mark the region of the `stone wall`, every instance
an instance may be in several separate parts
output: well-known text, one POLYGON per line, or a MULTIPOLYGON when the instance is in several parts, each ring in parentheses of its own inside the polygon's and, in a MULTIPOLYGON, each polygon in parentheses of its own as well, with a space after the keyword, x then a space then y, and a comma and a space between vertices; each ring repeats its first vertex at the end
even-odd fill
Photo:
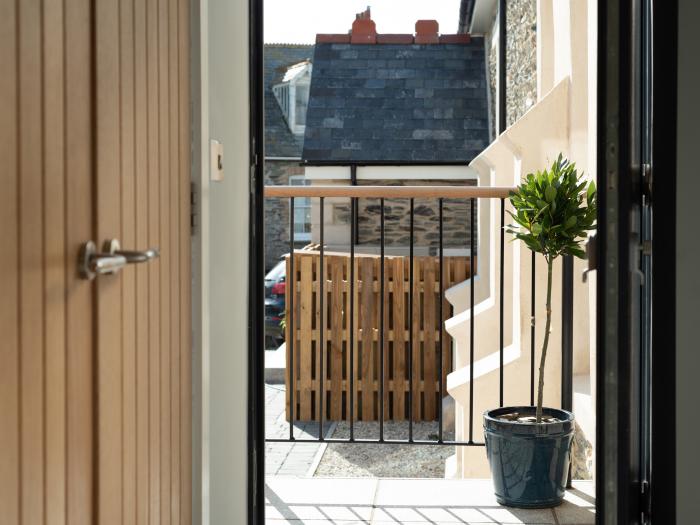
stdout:
POLYGON ((496 28, 495 18, 490 32, 485 38, 487 53, 488 65, 488 72, 489 92, 490 96, 489 101, 490 133, 491 140, 494 140, 497 135, 498 130, 497 113, 496 109, 498 102, 497 94, 498 70, 497 64, 498 62, 498 51, 497 42, 494 42, 494 31, 496 28))
MULTIPOLYGON (((265 202, 265 267, 267 271, 274 266, 282 255, 289 252, 289 204, 288 199, 268 198, 265 202)), ((299 165, 299 161, 287 161, 265 160, 265 185, 288 185, 290 176, 304 175, 304 168, 299 165)), ((307 243, 303 241, 302 245, 307 243)))
MULTIPOLYGON (((507 44, 506 61, 506 123, 509 127, 520 118, 537 100, 537 65, 536 38, 537 4, 536 0, 511 0, 507 3, 506 26, 506 40, 507 44)), ((497 82, 498 41, 496 16, 494 19, 490 32, 486 37, 491 103, 490 111, 493 137, 497 135, 496 107, 498 103, 496 86, 497 82)))
POLYGON ((521 117, 537 100, 537 66, 536 41, 537 1, 533 0, 510 0, 507 4, 507 57, 506 61, 507 87, 506 95, 507 115, 507 126, 511 125, 521 117))
MULTIPOLYGON (((445 199, 443 203, 443 248, 465 250, 470 248, 470 204, 462 199, 445 199)), ((420 248, 422 252, 437 253, 439 248, 439 206, 436 199, 414 199, 414 248, 420 248)), ((408 248, 410 240, 410 199, 385 199, 385 247, 390 248, 408 248)), ((358 247, 378 247, 380 243, 380 218, 381 208, 379 199, 359 199, 358 204, 358 247)), ((332 202, 330 213, 326 214, 325 225, 337 226, 347 226, 342 235, 343 239, 349 239, 351 215, 349 199, 341 202, 332 202)), ((475 185, 477 181, 466 181, 426 180, 373 180, 371 181, 359 181, 358 185, 475 185)), ((317 228, 314 228, 314 241, 318 235, 317 228)), ((338 240, 329 240, 331 244, 337 244, 338 240)), ((476 236, 476 222, 473 229, 476 236)), ((474 214, 477 218, 476 205, 474 214)))

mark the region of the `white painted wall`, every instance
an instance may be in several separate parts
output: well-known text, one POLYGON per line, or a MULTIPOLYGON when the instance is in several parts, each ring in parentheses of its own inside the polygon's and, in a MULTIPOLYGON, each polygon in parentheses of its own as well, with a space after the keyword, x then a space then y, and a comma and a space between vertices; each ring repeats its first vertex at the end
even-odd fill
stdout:
MULTIPOLYGON (((699 139, 700 106, 697 96, 700 85, 700 72, 697 67, 700 48, 700 36, 697 30, 697 21, 700 17, 700 4, 695 0, 679 0, 678 61, 677 185, 676 210, 677 231, 676 248, 676 360, 676 440, 677 524, 697 523, 700 512, 700 499, 697 494, 697 481, 700 470, 700 457, 697 446, 700 424, 696 416, 700 390, 698 379, 700 375, 700 345, 698 341, 697 328, 700 324, 700 278, 698 274, 698 262, 700 258, 700 247, 697 229, 697 201, 700 194, 700 175, 698 171, 697 146, 699 139)), ((663 183, 660 176, 657 183, 663 183)))
POLYGON ((199 222, 194 242, 195 259, 201 259, 194 265, 195 349, 195 372, 194 399, 195 437, 194 524, 246 524, 247 458, 247 281, 248 265, 248 130, 249 114, 248 91, 248 9, 246 0, 200 0, 194 4, 193 33, 197 54, 193 59, 195 149, 208 152, 209 139, 218 139, 224 146, 224 181, 213 183, 208 182, 208 155, 195 156, 202 164, 194 183, 198 186, 199 222))

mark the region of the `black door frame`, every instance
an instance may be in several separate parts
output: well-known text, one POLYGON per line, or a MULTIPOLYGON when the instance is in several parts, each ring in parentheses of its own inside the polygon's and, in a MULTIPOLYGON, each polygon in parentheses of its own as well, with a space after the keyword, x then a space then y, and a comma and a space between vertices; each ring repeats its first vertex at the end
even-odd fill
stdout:
POLYGON ((676 151, 677 1, 603 0, 599 2, 598 111, 598 169, 599 189, 597 352, 597 451, 596 518, 598 523, 641 524, 643 512, 647 523, 675 524, 675 260, 675 179, 676 151), (654 215, 651 224, 651 245, 642 246, 640 213, 642 198, 651 200, 654 215), (647 296, 651 310, 643 317, 642 298, 647 296), (647 357, 643 353, 645 336, 651 336, 647 357), (649 44, 650 60, 645 60, 644 43, 649 44), (642 365, 644 356, 648 359, 648 371, 642 365), (644 107, 645 95, 649 95, 649 107, 644 107), (645 278, 647 288, 642 288, 640 277, 645 278), (649 170, 644 169, 643 162, 649 162, 649 170), (646 256, 648 267, 640 264, 646 256))
POLYGON ((652 139, 651 158, 653 218, 652 245, 653 265, 652 287, 653 309, 658 314, 652 317, 651 356, 652 372, 651 379, 651 445, 649 507, 652 519, 656 516, 658 524, 675 523, 676 518, 676 325, 676 204, 678 49, 678 0, 652 1, 653 74, 652 79, 652 139))
POLYGON ((263 80, 264 76, 263 51, 263 0, 248 0, 249 12, 249 134, 250 138, 249 161, 250 192, 249 199, 249 252, 248 361, 248 440, 247 513, 249 525, 263 525, 265 520, 265 469, 264 356, 265 352, 264 337, 264 195, 264 105, 263 80))
MULTIPOLYGON (((632 195, 639 191, 640 177, 634 172, 630 157, 632 141, 632 90, 634 83, 632 38, 635 8, 639 17, 640 0, 598 0, 598 139, 599 207, 598 266, 598 359, 597 382, 598 388, 597 485, 596 502, 598 523, 638 523, 643 503, 639 478, 640 458, 629 438, 631 432, 639 432, 638 421, 632 414, 640 402, 640 395, 631 387, 641 379, 631 377, 630 368, 623 365, 635 357, 631 344, 630 222, 626 220, 632 195)), ((651 486, 649 503, 653 516, 663 516, 664 523, 675 523, 675 395, 672 386, 675 375, 675 289, 675 171, 677 19, 677 0, 653 3, 652 14, 654 42, 653 51, 653 164, 664 169, 653 189, 654 215, 652 252, 660 255, 654 262, 652 285, 655 310, 665 314, 654 316, 652 322, 652 413, 664 414, 664 421, 651 421, 651 486)), ((263 195, 264 179, 263 64, 263 0, 249 0, 250 156, 248 378, 248 524, 264 524, 264 213, 263 195)))

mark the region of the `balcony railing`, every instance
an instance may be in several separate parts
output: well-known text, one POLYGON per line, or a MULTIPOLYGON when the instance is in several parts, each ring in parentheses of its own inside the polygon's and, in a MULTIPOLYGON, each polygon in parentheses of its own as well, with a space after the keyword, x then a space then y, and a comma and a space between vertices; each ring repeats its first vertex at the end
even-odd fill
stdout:
MULTIPOLYGON (((473 439, 475 348, 475 285, 469 288, 469 438, 461 441, 445 439, 442 404, 447 374, 452 371, 451 346, 444 330, 444 320, 450 316, 444 292, 461 279, 475 282, 477 245, 475 231, 477 205, 486 200, 498 203, 497 263, 493 267, 498 277, 498 333, 493 334, 494 350, 498 351, 499 405, 504 403, 504 335, 505 216, 506 200, 513 187, 425 186, 269 186, 265 188, 265 197, 290 200, 290 233, 285 296, 286 324, 288 438, 268 438, 269 442, 317 442, 484 446, 473 439), (469 256, 445 260, 443 233, 444 200, 465 200, 469 205, 469 256), (324 201, 328 198, 350 198, 349 254, 327 253, 325 247, 324 201), (409 205, 408 257, 386 256, 385 200, 406 199, 409 205), (314 253, 294 251, 294 198, 318 198, 318 250, 314 253), (414 255, 415 199, 428 199, 438 207, 437 255, 419 256, 414 255), (357 199, 379 199, 379 254, 370 256, 356 253, 357 199), (414 440, 414 421, 436 420, 438 424, 437 440, 414 440), (349 439, 324 438, 324 420, 346 420, 349 425, 349 439), (353 425, 360 420, 379 420, 378 439, 356 438, 353 425), (408 420, 407 439, 386 439, 383 422, 390 420, 408 420), (318 421, 318 438, 298 438, 294 436, 295 421, 318 421), (369 258, 369 271, 360 261, 369 258), (465 268, 455 273, 454 264, 465 268)), ((530 352, 530 403, 534 401, 535 375, 534 323, 530 352)), ((534 319, 535 269, 532 254, 531 313, 534 319)))

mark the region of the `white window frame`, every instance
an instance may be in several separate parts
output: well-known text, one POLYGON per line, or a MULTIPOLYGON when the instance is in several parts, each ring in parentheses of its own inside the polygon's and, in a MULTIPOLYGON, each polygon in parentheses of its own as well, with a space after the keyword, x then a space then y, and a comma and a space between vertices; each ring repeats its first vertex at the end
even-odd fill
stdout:
POLYGON ((290 80, 274 85, 272 88, 273 93, 280 107, 291 132, 297 135, 303 135, 305 131, 305 125, 301 124, 297 124, 296 113, 296 88, 300 85, 310 85, 311 74, 312 70, 312 65, 309 61, 303 69, 290 80))
MULTIPOLYGON (((304 209, 311 210, 312 207, 311 198, 307 197, 296 197, 294 201, 295 214, 296 214, 297 210, 304 209)), ((312 182, 303 175, 291 175, 289 178, 289 186, 309 186, 312 182)), ((310 242, 312 238, 312 234, 311 231, 307 232, 297 232, 296 227, 297 223, 295 215, 294 219, 294 224, 295 228, 294 237, 295 241, 303 241, 310 242)))

